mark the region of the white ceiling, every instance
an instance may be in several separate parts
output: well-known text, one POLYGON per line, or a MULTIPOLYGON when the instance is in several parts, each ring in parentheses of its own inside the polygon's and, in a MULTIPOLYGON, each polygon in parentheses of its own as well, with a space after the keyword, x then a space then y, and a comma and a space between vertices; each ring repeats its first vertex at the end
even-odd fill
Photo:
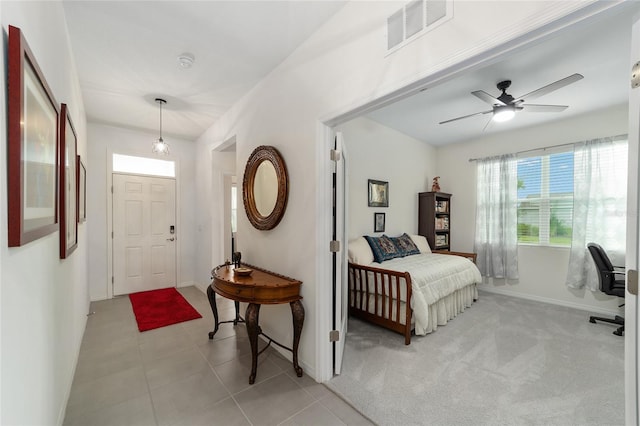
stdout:
MULTIPOLYGON (((163 133, 191 139, 198 137, 343 5, 345 1, 124 1, 65 1, 64 6, 87 114, 90 121, 158 132, 159 113, 155 98, 160 97, 169 101, 163 109, 163 133), (196 56, 192 69, 180 69, 176 58, 185 51, 196 56)), ((629 84, 630 8, 638 9, 638 3, 622 8, 622 13, 587 23, 495 61, 492 65, 473 71, 369 114, 376 121, 434 145, 458 142, 499 131, 534 125, 626 102, 629 84), (534 113, 520 112, 508 123, 493 123, 484 130, 489 114, 440 125, 440 121, 492 108, 470 93, 475 90, 483 90, 497 97, 500 93, 494 85, 501 80, 513 80, 508 92, 517 97, 574 73, 584 74, 584 79, 537 99, 533 103, 570 105, 567 110, 560 113, 534 113)))
POLYGON ((616 15, 581 24, 578 29, 574 27, 517 53, 511 54, 484 68, 470 72, 398 102, 368 114, 371 119, 433 145, 439 145, 464 141, 498 132, 536 125, 552 120, 563 119, 627 102, 630 83, 631 6, 638 10, 637 3, 617 11, 616 15), (483 131, 491 115, 480 115, 440 125, 442 121, 482 111, 491 110, 491 106, 471 94, 474 90, 482 90, 496 97, 501 93, 495 86, 501 80, 513 80, 507 92, 516 98, 574 73, 582 74, 584 79, 534 100, 530 103, 569 105, 568 109, 561 113, 518 112, 512 121, 504 123, 492 123, 483 131))
POLYGON ((158 97, 168 100, 163 110, 163 133, 190 139, 196 139, 226 111, 289 55, 343 5, 345 1, 65 1, 63 3, 88 119, 92 121, 145 130, 159 131, 159 105, 153 100, 158 97), (193 54, 196 61, 191 69, 180 69, 177 57, 186 52, 193 54))

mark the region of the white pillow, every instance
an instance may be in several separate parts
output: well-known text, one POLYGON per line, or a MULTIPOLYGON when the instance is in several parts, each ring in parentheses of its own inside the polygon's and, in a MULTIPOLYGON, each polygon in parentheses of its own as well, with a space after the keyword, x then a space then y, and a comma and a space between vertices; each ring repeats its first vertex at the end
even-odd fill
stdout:
POLYGON ((348 242, 348 258, 349 262, 362 265, 368 265, 373 263, 374 258, 373 253, 369 244, 364 237, 359 237, 348 242))
POLYGON ((414 243, 420 252, 421 253, 431 253, 431 249, 427 240, 426 237, 419 235, 410 235, 411 238, 414 243))

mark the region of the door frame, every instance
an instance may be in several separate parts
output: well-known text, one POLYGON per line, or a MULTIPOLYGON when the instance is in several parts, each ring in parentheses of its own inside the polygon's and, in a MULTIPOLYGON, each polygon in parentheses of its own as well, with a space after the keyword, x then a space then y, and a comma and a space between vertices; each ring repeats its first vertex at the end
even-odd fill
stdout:
MULTIPOLYGON (((548 24, 517 37, 479 54, 423 78, 419 78, 385 94, 355 100, 342 112, 330 112, 319 118, 316 124, 315 152, 316 156, 316 214, 318 219, 316 229, 316 284, 316 310, 317 314, 316 329, 316 380, 320 382, 329 381, 332 377, 332 345, 328 337, 332 327, 332 293, 330 284, 332 279, 332 260, 328 247, 332 234, 330 201, 332 197, 332 188, 328 178, 331 174, 331 161, 328 153, 332 146, 335 127, 383 106, 417 93, 421 88, 435 85, 468 72, 472 72, 500 58, 526 48, 539 39, 551 35, 595 16, 605 16, 609 13, 614 13, 630 5, 623 3, 595 2, 581 8, 548 24)), ((638 421, 638 376, 634 374, 633 378, 628 379, 625 391, 625 404, 627 413, 631 412, 635 425, 638 421)), ((625 371, 634 362, 633 374, 638 372, 638 342, 636 342, 632 360, 625 359, 625 371)), ((627 237, 636 240, 635 245, 639 243, 637 234, 631 235, 627 237)), ((634 321, 638 321, 638 311, 634 321)))
POLYGON ((221 231, 223 236, 222 241, 222 252, 224 255, 224 259, 232 259, 232 254, 230 248, 231 240, 233 237, 230 228, 226 227, 231 223, 231 195, 230 190, 234 185, 238 190, 237 176, 235 172, 223 171, 222 176, 223 212, 222 216, 223 220, 221 224, 222 229, 221 231), (230 252, 227 254, 227 249, 230 252))
POLYGON ((225 235, 224 226, 225 216, 224 205, 215 200, 223 200, 225 196, 225 176, 236 176, 236 185, 238 185, 238 153, 234 150, 228 150, 233 145, 235 145, 236 139, 235 135, 209 150, 209 158, 208 165, 211 195, 210 202, 210 209, 212 213, 210 217, 210 247, 208 268, 212 268, 220 264, 225 252, 225 235), (232 165, 224 159, 224 155, 229 155, 232 151, 234 160, 232 165))
MULTIPOLYGON (((638 297, 628 294, 628 288, 625 297, 625 419, 626 424, 638 424, 640 419, 638 403, 640 380, 640 370, 638 366, 640 347, 640 314, 638 310, 638 297)), ((629 98, 629 116, 635 119, 630 118, 628 135, 629 145, 629 168, 628 187, 635 183, 636 187, 640 188, 638 169, 640 162, 640 148, 637 142, 640 137, 640 88, 630 89, 629 98)), ((628 272, 631 268, 637 270, 640 266, 640 221, 638 215, 638 207, 640 203, 640 189, 628 199, 627 211, 629 215, 627 222, 627 245, 625 265, 628 272), (635 241, 629 241, 629 235, 635 235, 635 241)), ((632 32, 630 59, 630 64, 640 60, 640 13, 633 17, 634 22, 632 32)))
MULTIPOLYGON (((107 204, 107 232, 106 236, 107 242, 107 277, 106 281, 107 289, 107 299, 111 299, 114 297, 113 292, 113 240, 111 237, 113 230, 113 194, 111 189, 113 186, 113 154, 117 154, 141 157, 153 159, 159 159, 147 152, 136 150, 124 150, 120 149, 114 150, 109 146, 106 150, 106 176, 107 188, 106 192, 107 204)), ((176 241, 176 286, 180 287, 182 248, 182 238, 179 237, 181 231, 182 223, 180 215, 181 210, 180 177, 180 160, 170 155, 164 158, 169 161, 173 161, 175 165, 175 191, 176 225, 178 237, 176 241)), ((140 174, 134 174, 128 173, 132 175, 156 177, 156 175, 140 174)))

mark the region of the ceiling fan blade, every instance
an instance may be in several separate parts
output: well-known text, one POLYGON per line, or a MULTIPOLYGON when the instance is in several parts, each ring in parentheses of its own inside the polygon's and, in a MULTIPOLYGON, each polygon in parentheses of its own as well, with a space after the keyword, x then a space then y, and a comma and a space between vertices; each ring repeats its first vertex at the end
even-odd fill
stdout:
POLYGON ((485 125, 483 129, 483 132, 485 132, 491 125, 493 121, 493 120, 492 116, 485 125))
POLYGON ((515 102, 532 100, 559 89, 580 80, 584 78, 581 74, 577 73, 557 81, 538 89, 519 97, 515 102))
POLYGON ((443 124, 459 120, 471 117, 473 116, 486 114, 491 113, 494 111, 492 110, 488 110, 490 111, 485 111, 471 114, 455 118, 440 122, 439 124, 443 124))
POLYGON ((524 111, 531 112, 561 112, 567 109, 569 107, 565 105, 547 105, 529 104, 525 104, 521 107, 524 111))
POLYGON ((470 92, 474 95, 485 102, 491 105, 498 105, 502 106, 506 105, 505 103, 485 92, 481 90, 470 92))

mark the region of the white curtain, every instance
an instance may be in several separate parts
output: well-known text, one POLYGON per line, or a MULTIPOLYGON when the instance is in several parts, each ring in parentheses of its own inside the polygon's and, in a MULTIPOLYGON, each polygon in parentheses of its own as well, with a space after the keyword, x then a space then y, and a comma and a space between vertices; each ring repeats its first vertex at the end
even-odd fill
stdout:
POLYGON ((477 265, 483 276, 498 278, 518 279, 517 236, 517 157, 513 154, 477 160, 477 196, 476 231, 474 249, 477 254, 477 265))
POLYGON ((627 136, 618 136, 609 138, 597 139, 575 144, 574 161, 574 191, 572 237, 571 251, 566 285, 573 288, 587 288, 594 291, 599 289, 599 282, 593 261, 586 247, 589 242, 598 243, 604 248, 614 265, 623 266, 626 246, 627 165, 627 136))

